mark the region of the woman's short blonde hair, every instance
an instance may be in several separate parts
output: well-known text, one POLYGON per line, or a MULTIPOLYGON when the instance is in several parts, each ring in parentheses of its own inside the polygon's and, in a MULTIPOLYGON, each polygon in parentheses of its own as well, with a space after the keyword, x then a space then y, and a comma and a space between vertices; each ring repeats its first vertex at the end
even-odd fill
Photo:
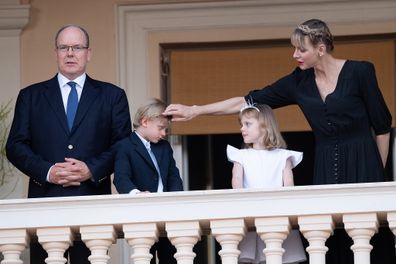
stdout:
POLYGON ((311 44, 315 47, 319 44, 324 44, 328 53, 330 53, 334 50, 333 37, 326 23, 318 19, 310 19, 297 26, 293 32, 291 36, 291 42, 295 47, 304 48, 305 39, 307 36, 311 44))
POLYGON ((163 115, 162 114, 166 108, 166 104, 161 100, 157 98, 152 98, 147 101, 147 103, 142 106, 138 108, 135 114, 133 122, 133 128, 136 129, 141 126, 142 122, 144 118, 151 120, 158 118, 162 118, 170 120, 165 116, 163 115))
MULTIPOLYGON (((266 149, 286 148, 286 144, 280 132, 279 127, 274 114, 271 108, 267 105, 261 104, 262 105, 249 106, 242 109, 239 115, 239 121, 241 122, 242 117, 246 117, 253 118, 257 119, 260 125, 261 131, 264 136, 262 142, 266 149)), ((252 144, 247 144, 246 148, 247 147, 252 147, 252 144)))

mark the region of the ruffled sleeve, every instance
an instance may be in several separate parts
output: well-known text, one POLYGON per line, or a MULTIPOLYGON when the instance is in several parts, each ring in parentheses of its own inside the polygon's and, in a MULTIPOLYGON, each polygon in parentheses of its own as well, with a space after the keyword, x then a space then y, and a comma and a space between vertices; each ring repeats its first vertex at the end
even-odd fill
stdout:
POLYGON ((293 168, 297 166, 302 160, 303 156, 303 152, 299 152, 290 150, 286 150, 285 155, 286 153, 286 159, 289 159, 290 157, 290 160, 292 163, 293 168))
POLYGON ((227 156, 228 160, 231 162, 235 162, 242 163, 242 155, 241 150, 238 149, 230 145, 227 145, 227 150, 226 148, 227 156))

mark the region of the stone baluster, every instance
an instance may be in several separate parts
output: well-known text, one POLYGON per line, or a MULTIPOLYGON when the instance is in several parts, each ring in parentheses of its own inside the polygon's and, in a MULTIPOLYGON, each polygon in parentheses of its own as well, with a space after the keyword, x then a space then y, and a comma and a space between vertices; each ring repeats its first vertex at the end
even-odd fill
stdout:
POLYGON ((156 223, 137 223, 135 224, 124 224, 123 226, 124 236, 127 240, 129 245, 130 245, 133 252, 131 256, 132 263, 137 264, 150 264, 150 260, 152 259, 153 255, 149 253, 152 246, 158 239, 159 235, 159 231, 156 223))
POLYGON ((115 241, 116 237, 115 228, 111 225, 104 225, 102 226, 84 226, 80 227, 80 232, 82 240, 90 250, 91 254, 88 259, 93 264, 107 264, 110 257, 108 253, 110 247, 115 241))
POLYGON ((175 255, 178 264, 193 264, 196 255, 193 251, 194 246, 201 237, 201 230, 200 225, 198 221, 187 221, 183 222, 172 222, 166 223, 166 227, 167 235, 172 244, 176 247, 177 251, 175 255))
MULTIPOLYGON (((396 236, 396 216, 396 212, 389 212, 387 215, 387 219, 389 226, 389 227, 392 231, 395 236, 396 236)), ((395 251, 396 249, 396 243, 395 245, 395 251)), ((396 237, 395 238, 395 244, 396 242, 396 237)))
POLYGON ((291 229, 290 224, 288 217, 270 217, 266 218, 256 218, 255 223, 256 229, 258 234, 265 243, 267 245, 263 251, 266 257, 266 264, 281 264, 284 251, 282 247, 282 243, 287 237, 291 229))
POLYGON ((370 253, 373 247, 370 243, 370 240, 374 234, 378 231, 378 219, 376 213, 362 213, 360 214, 347 214, 343 215, 343 220, 345 228, 348 234, 353 240, 354 243, 351 247, 354 253, 354 263, 359 264, 370 264, 370 253))
POLYGON ((299 229, 308 241, 309 245, 306 250, 309 254, 309 263, 314 264, 326 264, 326 253, 328 249, 325 245, 326 241, 333 232, 334 228, 334 222, 331 215, 309 215, 307 216, 299 216, 298 219, 299 229))
POLYGON ((0 230, 0 251, 3 255, 4 258, 1 264, 21 264, 23 263, 20 259, 21 252, 24 250, 29 242, 29 240, 26 229, 15 229, 11 230, 0 230))
POLYGON ((70 227, 55 227, 53 228, 43 228, 37 229, 37 234, 39 242, 47 252, 49 256, 44 260, 48 264, 63 264, 67 262, 67 260, 64 256, 65 251, 72 245, 73 237, 70 227))
POLYGON ((223 264, 237 264, 240 252, 238 249, 238 244, 242 239, 246 232, 246 227, 244 219, 225 219, 223 220, 214 220, 210 221, 211 232, 215 237, 220 244, 222 248, 219 252, 223 264))

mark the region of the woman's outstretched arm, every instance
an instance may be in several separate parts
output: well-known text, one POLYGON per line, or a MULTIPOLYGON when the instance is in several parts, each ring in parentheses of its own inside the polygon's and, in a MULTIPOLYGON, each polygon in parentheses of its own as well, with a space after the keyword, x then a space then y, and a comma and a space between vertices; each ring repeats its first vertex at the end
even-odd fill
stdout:
POLYGON ((210 104, 202 105, 196 105, 190 106, 179 104, 170 104, 166 109, 163 114, 168 116, 172 116, 172 121, 186 121, 190 120, 195 117, 201 115, 224 115, 237 113, 245 104, 245 100, 244 97, 235 97, 228 99, 210 104))

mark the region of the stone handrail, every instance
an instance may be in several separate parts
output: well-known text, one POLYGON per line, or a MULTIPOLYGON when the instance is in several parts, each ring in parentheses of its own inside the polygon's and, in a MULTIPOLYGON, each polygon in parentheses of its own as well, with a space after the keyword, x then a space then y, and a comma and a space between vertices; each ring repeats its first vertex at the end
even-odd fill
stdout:
POLYGON ((268 189, 191 191, 167 193, 143 193, 136 195, 113 195, 4 200, 0 200, 0 250, 4 256, 3 264, 21 263, 20 254, 29 244, 30 238, 37 237, 49 255, 47 263, 66 263, 63 254, 77 236, 81 238, 91 250, 90 263, 105 263, 109 260, 108 249, 117 238, 124 238, 132 248, 131 263, 144 264, 150 263, 151 256, 149 252, 151 246, 160 236, 166 234, 177 249, 175 256, 179 264, 193 263, 195 255, 193 248, 202 235, 212 234, 222 247, 219 253, 224 264, 236 263, 239 253, 237 245, 249 228, 254 227, 267 246, 265 252, 268 264, 280 264, 282 259, 282 242, 292 228, 299 228, 309 243, 307 250, 311 263, 325 263, 325 241, 332 233, 335 227, 344 227, 354 241, 353 249, 356 264, 370 263, 370 238, 377 232, 379 225, 388 226, 396 234, 396 182, 391 182, 377 183, 288 187, 268 189))

